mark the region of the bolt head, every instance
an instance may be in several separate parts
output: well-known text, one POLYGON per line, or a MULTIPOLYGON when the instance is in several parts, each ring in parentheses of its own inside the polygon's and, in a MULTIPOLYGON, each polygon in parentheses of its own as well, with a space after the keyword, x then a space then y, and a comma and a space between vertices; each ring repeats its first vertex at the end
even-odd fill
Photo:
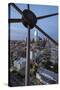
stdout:
POLYGON ((29 25, 30 29, 34 28, 35 24, 36 26, 37 20, 36 15, 31 11, 27 9, 26 8, 23 12, 23 16, 22 17, 23 21, 23 25, 26 27, 28 27, 29 25))

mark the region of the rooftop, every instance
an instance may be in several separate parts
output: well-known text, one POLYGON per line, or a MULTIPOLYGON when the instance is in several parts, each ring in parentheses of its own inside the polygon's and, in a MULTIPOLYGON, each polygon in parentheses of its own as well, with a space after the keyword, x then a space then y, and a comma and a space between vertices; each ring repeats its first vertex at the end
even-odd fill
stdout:
POLYGON ((38 69, 38 73, 43 76, 48 78, 52 80, 58 81, 58 74, 46 69, 41 67, 41 68, 38 69))

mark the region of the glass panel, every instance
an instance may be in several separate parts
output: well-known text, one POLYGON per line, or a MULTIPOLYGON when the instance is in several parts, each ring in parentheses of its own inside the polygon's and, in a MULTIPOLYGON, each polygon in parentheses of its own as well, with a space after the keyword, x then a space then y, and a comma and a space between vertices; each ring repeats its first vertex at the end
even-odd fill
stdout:
MULTIPOLYGON (((48 18, 42 19, 37 21, 37 25, 41 28, 49 35, 55 40, 58 41, 58 15, 54 16, 48 18)), ((58 7, 57 6, 53 6, 43 5, 36 5, 38 6, 34 5, 29 5, 31 6, 31 10, 35 13, 37 17, 51 14, 56 13, 58 13, 58 7)), ((40 35, 41 35, 41 34, 40 33, 40 35)))
MULTIPOLYGON (((57 74, 58 76, 58 46, 57 46, 51 41, 40 32, 34 27, 34 28, 30 30, 30 64, 29 62, 30 66, 30 73, 29 71, 30 76, 29 77, 30 81, 30 85, 40 85, 44 84, 43 81, 47 83, 45 84, 50 83, 50 84, 54 83, 57 83, 58 81, 57 74), (53 77, 55 81, 53 81, 48 78, 48 79, 41 75, 42 73, 46 73, 44 74, 50 77, 51 77, 52 74, 52 79, 53 77), (53 75, 54 72, 54 77, 53 75)), ((27 39, 28 29, 25 27, 24 27, 22 23, 11 23, 10 26, 10 33, 9 31, 10 39, 9 45, 10 51, 9 59, 10 67, 9 69, 10 73, 10 85, 13 86, 24 86, 25 84, 25 69, 26 63, 27 57, 26 59, 27 47, 28 49, 27 44, 27 39)), ((43 19, 37 21, 37 25, 40 27, 49 35, 55 40, 58 41, 58 16, 53 16, 55 17, 51 17, 43 19)), ((49 14, 56 13, 58 12, 58 8, 57 6, 53 6, 39 5, 35 5, 31 4, 30 6, 30 10, 35 13, 36 17, 41 16, 49 14)), ((11 9, 10 18, 20 18, 20 20, 22 16, 11 6, 11 9)), ((27 9, 27 5, 25 4, 16 4, 18 7, 19 8, 23 11, 25 9, 27 9)))
MULTIPOLYGON (((27 39, 27 29, 21 24, 23 23, 10 23, 10 32, 9 30, 10 34, 9 32, 10 38, 10 44, 9 42, 10 46, 10 53, 9 57, 10 55, 9 61, 10 59, 9 64, 10 62, 10 69, 9 67, 10 73, 10 78, 9 76, 10 80, 9 83, 10 81, 10 86, 20 86, 25 85, 25 72, 26 58, 26 53, 27 39)), ((23 17, 15 10, 16 9, 11 6, 10 17, 11 18, 17 18, 15 19, 20 18, 23 17)), ((22 5, 19 7, 20 6, 16 4, 19 8, 23 7, 23 5, 22 5)))

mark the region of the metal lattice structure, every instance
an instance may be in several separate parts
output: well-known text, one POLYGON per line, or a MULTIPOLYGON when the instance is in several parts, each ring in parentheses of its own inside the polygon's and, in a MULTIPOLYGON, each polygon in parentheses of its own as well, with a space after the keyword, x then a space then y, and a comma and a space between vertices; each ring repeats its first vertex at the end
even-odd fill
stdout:
MULTIPOLYGON (((19 12, 22 16, 21 20, 20 18, 15 19, 11 18, 13 19, 9 18, 8 20, 9 24, 12 23, 21 23, 28 29, 28 33, 27 37, 28 35, 27 42, 27 56, 26 67, 25 80, 25 85, 29 85, 29 79, 30 65, 30 30, 35 27, 35 28, 41 32, 43 34, 54 43, 57 45, 59 44, 46 33, 43 31, 45 30, 43 30, 38 26, 35 24, 39 21, 37 20, 43 19, 57 15, 58 15, 58 13, 48 14, 50 15, 41 16, 37 17, 30 9, 29 3, 27 6, 27 9, 22 10, 24 11, 20 10, 20 8, 19 8, 13 3, 9 3, 9 7, 10 8, 10 6, 13 6, 18 12, 18 14, 19 12)), ((10 9, 9 9, 9 10, 10 10, 10 9)))

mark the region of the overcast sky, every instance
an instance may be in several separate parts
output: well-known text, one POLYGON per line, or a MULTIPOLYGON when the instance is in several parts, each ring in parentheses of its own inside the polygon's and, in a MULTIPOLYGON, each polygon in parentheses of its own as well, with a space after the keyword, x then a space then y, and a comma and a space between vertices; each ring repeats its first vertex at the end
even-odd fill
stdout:
MULTIPOLYGON (((51 17, 39 20, 38 19, 37 25, 40 27, 47 33, 55 40, 59 39, 58 38, 58 16, 57 15, 52 17, 51 17)), ((14 24, 10 24, 10 38, 13 40, 21 40, 26 39, 27 35, 27 28, 24 27, 22 23, 17 23, 19 24, 16 23, 12 23, 14 24)), ((56 13, 58 12, 58 7, 57 6, 53 6, 41 5, 30 5, 30 10, 32 10, 36 15, 37 16, 41 16, 49 14, 56 13)), ((10 18, 21 18, 21 15, 15 10, 16 9, 11 6, 11 11, 10 15, 11 13, 10 18)), ((25 9, 27 9, 27 5, 25 4, 15 4, 23 11, 25 9)), ((31 30, 31 38, 35 37, 34 36, 34 31, 38 29, 34 28, 31 30)), ((39 36, 43 38, 45 36, 42 34, 38 31, 39 36)))

